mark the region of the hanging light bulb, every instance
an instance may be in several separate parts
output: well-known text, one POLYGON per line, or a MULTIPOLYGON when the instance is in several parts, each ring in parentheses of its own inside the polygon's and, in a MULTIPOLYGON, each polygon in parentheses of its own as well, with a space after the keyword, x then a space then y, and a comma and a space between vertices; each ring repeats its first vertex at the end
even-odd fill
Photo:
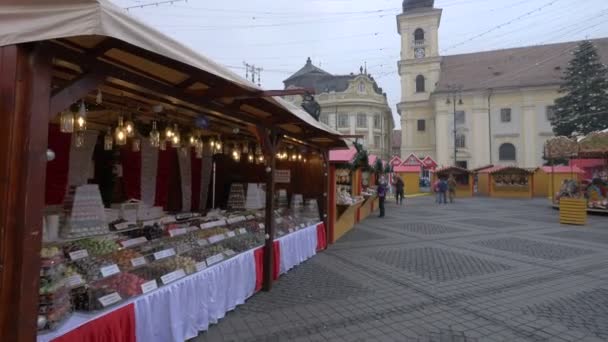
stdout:
POLYGON ((215 148, 215 144, 216 144, 214 140, 212 138, 209 143, 212 150, 212 152, 215 148))
POLYGON ((134 124, 132 120, 127 120, 124 125, 126 133, 128 138, 134 137, 135 133, 135 129, 134 124))
POLYGON ((293 155, 292 153, 291 160, 294 161, 297 159, 297 155, 294 153, 293 155))
POLYGON ((70 110, 66 110, 61 113, 60 118, 60 131, 63 133, 72 133, 74 130, 74 115, 70 110))
POLYGON ((262 152, 261 147, 258 143, 258 145, 256 145, 255 151, 255 155, 258 156, 262 155, 262 152))
POLYGON ((125 145, 127 141, 127 134, 125 130, 123 118, 122 116, 119 116, 118 121, 118 125, 115 131, 115 136, 116 144, 120 146, 125 145))
POLYGON ((79 108, 78 114, 76 120, 76 130, 79 131, 85 131, 86 129, 86 109, 84 101, 81 101, 79 108))
POLYGON ((222 151, 222 142, 220 138, 217 139, 219 140, 217 140, 215 145, 216 147, 216 152, 218 153, 222 153, 223 149, 222 151))
POLYGON ((165 129, 165 138, 169 139, 172 138, 173 134, 173 132, 170 124, 167 124, 166 128, 165 129))
POLYGON ((195 148, 195 152, 196 158, 201 159, 203 154, 203 148, 204 146, 202 140, 199 138, 198 137, 195 148))
POLYGON ((297 158, 300 162, 302 159, 302 155, 300 154, 298 154, 297 158))
POLYGON ((190 146, 195 147, 197 142, 197 139, 195 135, 193 134, 191 134, 189 140, 190 146))
POLYGON ((102 93, 100 89, 98 89, 96 97, 96 102, 97 104, 101 104, 103 100, 102 93))
POLYGON ((161 140, 160 138, 159 146, 159 150, 164 151, 166 150, 167 140, 163 138, 161 140))
POLYGON ((254 160, 254 156, 251 154, 249 154, 248 156, 248 160, 251 164, 254 160))
POLYGON ((179 135, 175 134, 174 134, 171 139, 171 143, 173 148, 177 148, 180 147, 180 139, 179 135))
POLYGON ((136 138, 132 140, 132 151, 135 152, 139 152, 141 149, 141 140, 138 138, 136 138))
POLYGON ((242 153, 245 154, 249 154, 249 145, 248 143, 244 143, 242 149, 242 153))
POLYGON ((113 140, 111 128, 109 127, 104 137, 104 150, 107 151, 111 151, 113 148, 113 140))
POLYGON ((156 121, 152 121, 152 130, 150 131, 149 138, 150 145, 157 148, 160 146, 160 133, 157 129, 157 123, 156 121))
POLYGON ((75 144, 76 148, 80 148, 84 146, 85 138, 84 133, 86 132, 82 131, 77 131, 75 135, 75 144))

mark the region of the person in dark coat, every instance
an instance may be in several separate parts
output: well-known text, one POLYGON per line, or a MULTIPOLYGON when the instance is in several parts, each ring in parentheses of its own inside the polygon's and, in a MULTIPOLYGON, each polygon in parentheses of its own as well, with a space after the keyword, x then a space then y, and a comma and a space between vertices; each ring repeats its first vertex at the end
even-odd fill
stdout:
POLYGON ((382 178, 379 183, 378 187, 377 188, 377 192, 379 199, 379 206, 380 212, 379 217, 384 217, 385 215, 385 199, 387 191, 387 186, 386 182, 384 178, 382 178))
POLYGON ((398 176, 395 176, 395 183, 394 181, 395 189, 396 204, 401 204, 403 203, 404 193, 404 183, 402 179, 398 176))

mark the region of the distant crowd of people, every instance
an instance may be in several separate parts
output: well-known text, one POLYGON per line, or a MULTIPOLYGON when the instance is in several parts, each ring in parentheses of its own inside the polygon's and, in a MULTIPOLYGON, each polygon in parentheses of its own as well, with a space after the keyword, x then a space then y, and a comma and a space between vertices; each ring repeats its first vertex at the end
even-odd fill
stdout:
MULTIPOLYGON (((436 196, 436 203, 441 204, 447 204, 448 202, 453 203, 455 198, 457 183, 455 178, 452 174, 447 177, 441 177, 436 180, 432 187, 432 189, 436 196)), ((385 203, 386 197, 389 191, 389 184, 384 176, 379 179, 379 184, 377 188, 377 194, 379 198, 379 208, 380 212, 379 217, 385 217, 385 203)), ((398 175, 394 175, 392 185, 394 189, 396 204, 402 205, 405 195, 405 183, 398 175)))

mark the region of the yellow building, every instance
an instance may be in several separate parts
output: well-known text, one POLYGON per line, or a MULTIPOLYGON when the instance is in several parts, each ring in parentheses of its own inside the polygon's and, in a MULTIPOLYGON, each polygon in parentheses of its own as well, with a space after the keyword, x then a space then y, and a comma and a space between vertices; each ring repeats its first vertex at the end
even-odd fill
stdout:
MULTIPOLYGON (((557 91, 564 71, 578 42, 545 45, 445 56, 440 56, 438 30, 443 9, 434 8, 434 0, 404 0, 403 13, 397 16, 398 31, 401 36, 401 58, 399 62, 399 72, 402 92, 398 110, 401 116, 402 135, 401 158, 413 153, 417 155, 431 155, 441 166, 456 165, 470 169, 488 164, 503 165, 514 165, 527 168, 541 166, 544 141, 553 136, 550 120, 553 114, 553 102, 559 95, 557 91), (457 150, 455 160, 453 151, 456 144, 457 150)), ((608 39, 591 40, 597 48, 604 64, 608 64, 608 39)))

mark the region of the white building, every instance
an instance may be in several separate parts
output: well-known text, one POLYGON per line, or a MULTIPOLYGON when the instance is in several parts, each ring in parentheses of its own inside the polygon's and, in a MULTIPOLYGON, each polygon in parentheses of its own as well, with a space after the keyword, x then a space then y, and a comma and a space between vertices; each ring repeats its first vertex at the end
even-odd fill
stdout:
MULTIPOLYGON (((438 30, 441 19, 442 10, 434 7, 434 0, 404 0, 403 13, 397 16, 398 31, 401 36, 401 59, 398 65, 402 92, 398 110, 401 116, 402 134, 401 157, 405 158, 412 153, 421 156, 429 155, 441 165, 453 165, 456 144, 456 164, 470 168, 479 167, 488 164, 504 164, 532 167, 542 165, 542 154, 544 142, 553 135, 549 119, 553 112, 553 102, 559 95, 557 91, 564 71, 578 42, 544 45, 447 56, 440 56, 438 48, 438 30)), ((591 41, 596 45, 604 63, 608 63, 608 38, 591 41)))
MULTIPOLYGON (((320 120, 344 134, 351 135, 363 135, 362 141, 367 150, 385 160, 389 160, 391 153, 391 134, 394 127, 392 113, 385 94, 373 78, 363 67, 358 74, 340 75, 333 75, 313 65, 309 57, 306 64, 298 71, 284 81, 285 88, 310 88, 316 91, 315 99, 321 105, 321 113, 320 120)), ((303 97, 299 96, 287 96, 286 99, 300 105, 303 97)))

